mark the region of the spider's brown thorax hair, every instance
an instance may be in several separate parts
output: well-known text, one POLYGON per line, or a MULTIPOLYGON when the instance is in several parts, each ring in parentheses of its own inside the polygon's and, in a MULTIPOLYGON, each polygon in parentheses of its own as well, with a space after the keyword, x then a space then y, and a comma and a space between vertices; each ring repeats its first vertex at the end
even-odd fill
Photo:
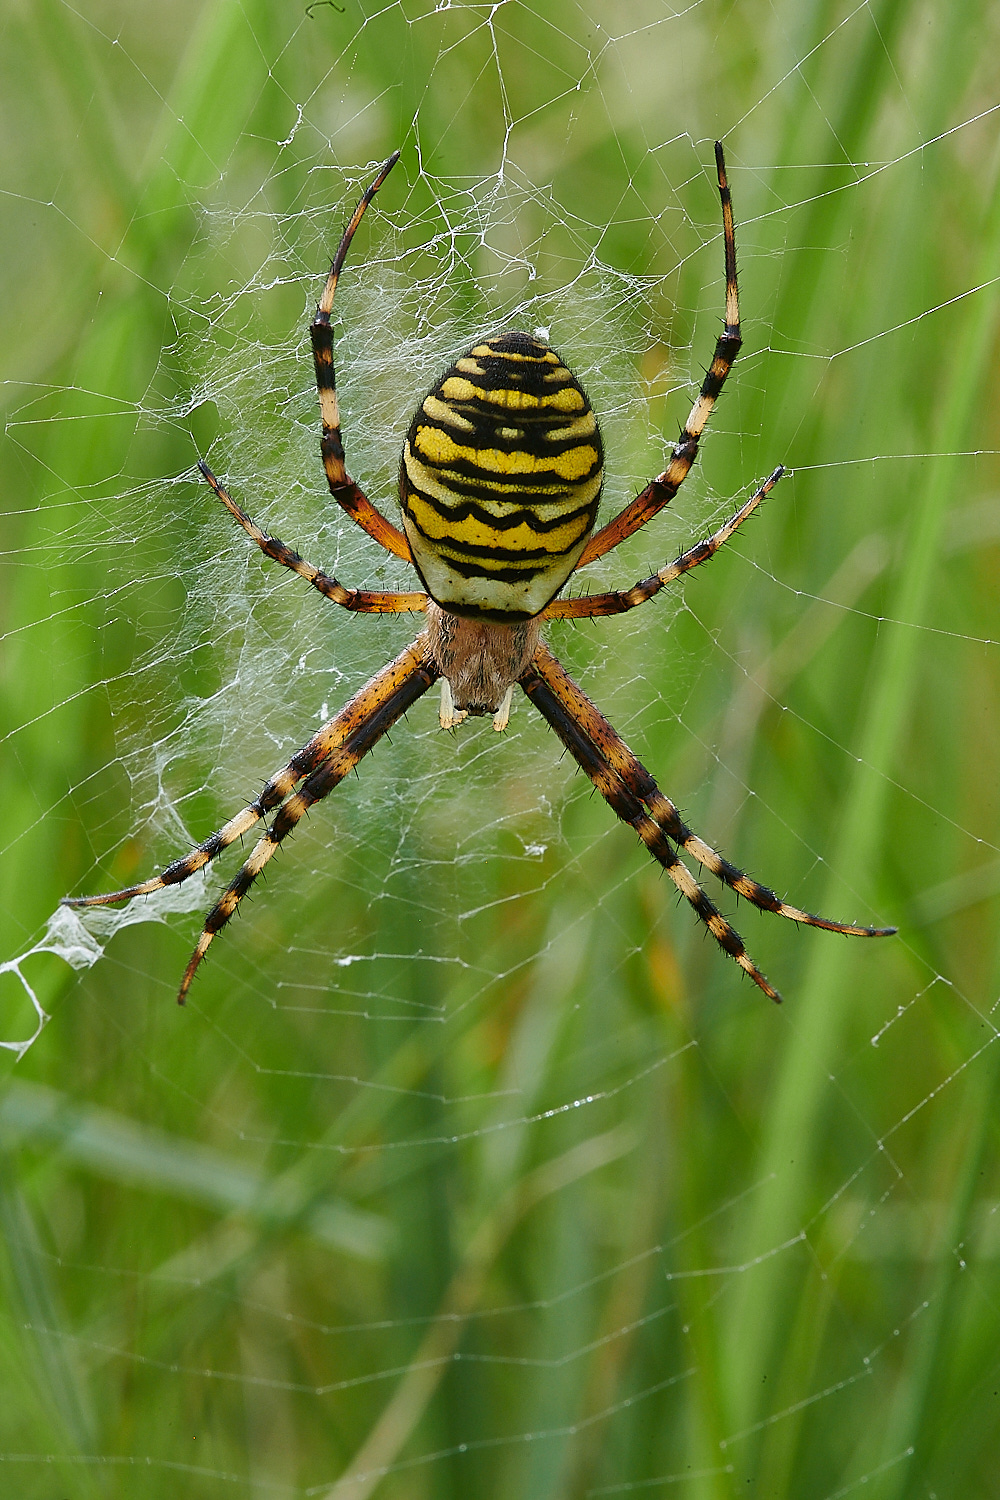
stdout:
POLYGON ((528 333, 510 332, 476 343, 447 370, 418 407, 403 447, 399 483, 404 527, 418 572, 432 598, 446 610, 502 623, 537 617, 566 581, 580 557, 595 520, 603 481, 603 446, 597 420, 581 384, 550 346, 528 333))
POLYGON ((473 717, 496 713, 509 689, 516 684, 529 665, 539 645, 541 626, 540 618, 505 624, 467 618, 442 609, 431 601, 428 606, 427 632, 433 661, 450 686, 454 708, 473 717))

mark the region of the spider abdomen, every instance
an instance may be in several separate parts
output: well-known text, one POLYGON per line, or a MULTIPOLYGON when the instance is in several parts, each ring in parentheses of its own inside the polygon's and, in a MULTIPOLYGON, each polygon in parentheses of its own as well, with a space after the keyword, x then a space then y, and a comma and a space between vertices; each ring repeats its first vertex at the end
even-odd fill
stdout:
POLYGON ((514 332, 478 342, 446 372, 417 409, 404 446, 399 479, 403 524, 418 571, 431 597, 446 610, 508 623, 537 615, 562 587, 578 561, 594 523, 603 482, 603 447, 597 420, 581 384, 550 347, 532 335, 514 332))

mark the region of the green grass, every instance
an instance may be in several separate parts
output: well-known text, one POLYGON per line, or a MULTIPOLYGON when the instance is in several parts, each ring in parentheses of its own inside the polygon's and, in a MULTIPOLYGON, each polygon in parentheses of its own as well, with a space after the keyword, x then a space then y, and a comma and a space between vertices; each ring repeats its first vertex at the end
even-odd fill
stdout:
MULTIPOLYGON (((404 640, 412 621, 344 621, 246 551, 190 471, 203 452, 257 517, 352 585, 404 579, 323 502, 303 315, 368 165, 402 143, 403 159, 365 223, 343 281, 338 356, 350 466, 387 502, 408 413, 449 355, 492 322, 546 323, 602 414, 613 472, 609 505, 630 498, 677 429, 718 327, 724 289, 710 143, 725 138, 737 216, 745 345, 692 478, 668 513, 594 574, 628 584, 714 525, 778 461, 793 469, 746 532, 710 566, 627 620, 551 628, 550 641, 706 839, 799 903, 838 917, 899 923, 891 944, 848 943, 739 908, 736 923, 786 1002, 771 1008, 722 956, 523 704, 503 742, 479 725, 443 737, 427 702, 300 831, 240 925, 219 939, 184 1012, 172 1005, 198 911, 122 928, 89 970, 37 952, 20 971, 53 1019, 0 1086, 0 1489, 22 1497, 309 1495, 365 1496, 663 1494, 682 1499, 995 1496, 1000 1285, 994 1003, 1000 986, 997 362, 1000 246, 996 15, 887 0, 865 7, 558 8, 484 8, 280 11, 256 2, 80 13, 50 1, 10 12, 3 30, 3 569, 0 587, 0 964, 37 944, 59 897, 137 879, 219 823, 404 640)), ((0 1041, 30 1034, 31 1011, 18 973, 0 971, 0 1041)))

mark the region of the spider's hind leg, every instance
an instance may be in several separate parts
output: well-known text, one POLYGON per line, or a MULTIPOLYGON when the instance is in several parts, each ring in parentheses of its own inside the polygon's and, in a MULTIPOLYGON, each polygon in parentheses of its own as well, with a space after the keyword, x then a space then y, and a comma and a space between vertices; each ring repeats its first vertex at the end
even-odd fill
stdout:
POLYGON ((368 206, 401 155, 397 149, 386 161, 360 200, 344 233, 332 264, 310 331, 322 424, 321 453, 329 489, 343 510, 387 551, 405 560, 412 560, 407 537, 372 504, 346 470, 336 385, 332 322, 334 298, 341 271, 354 235, 368 206))
POLYGON ((732 206, 722 144, 716 141, 715 156, 722 213, 726 280, 725 327, 717 339, 713 358, 667 467, 624 509, 591 537, 578 562, 578 567, 586 566, 617 546, 640 529, 673 499, 696 459, 702 435, 742 344, 738 296, 735 235, 732 206))

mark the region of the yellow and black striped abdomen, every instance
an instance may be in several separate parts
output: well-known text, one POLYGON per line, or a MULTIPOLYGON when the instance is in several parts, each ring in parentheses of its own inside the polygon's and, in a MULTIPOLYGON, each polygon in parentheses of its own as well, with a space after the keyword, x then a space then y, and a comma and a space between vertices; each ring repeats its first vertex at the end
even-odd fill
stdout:
POLYGON ((538 614, 566 582, 583 550, 597 512, 603 477, 603 447, 596 418, 580 383, 549 346, 527 333, 513 332, 477 343, 446 372, 417 410, 404 445, 399 479, 403 522, 418 571, 429 593, 440 606, 458 613, 511 622, 538 614))

